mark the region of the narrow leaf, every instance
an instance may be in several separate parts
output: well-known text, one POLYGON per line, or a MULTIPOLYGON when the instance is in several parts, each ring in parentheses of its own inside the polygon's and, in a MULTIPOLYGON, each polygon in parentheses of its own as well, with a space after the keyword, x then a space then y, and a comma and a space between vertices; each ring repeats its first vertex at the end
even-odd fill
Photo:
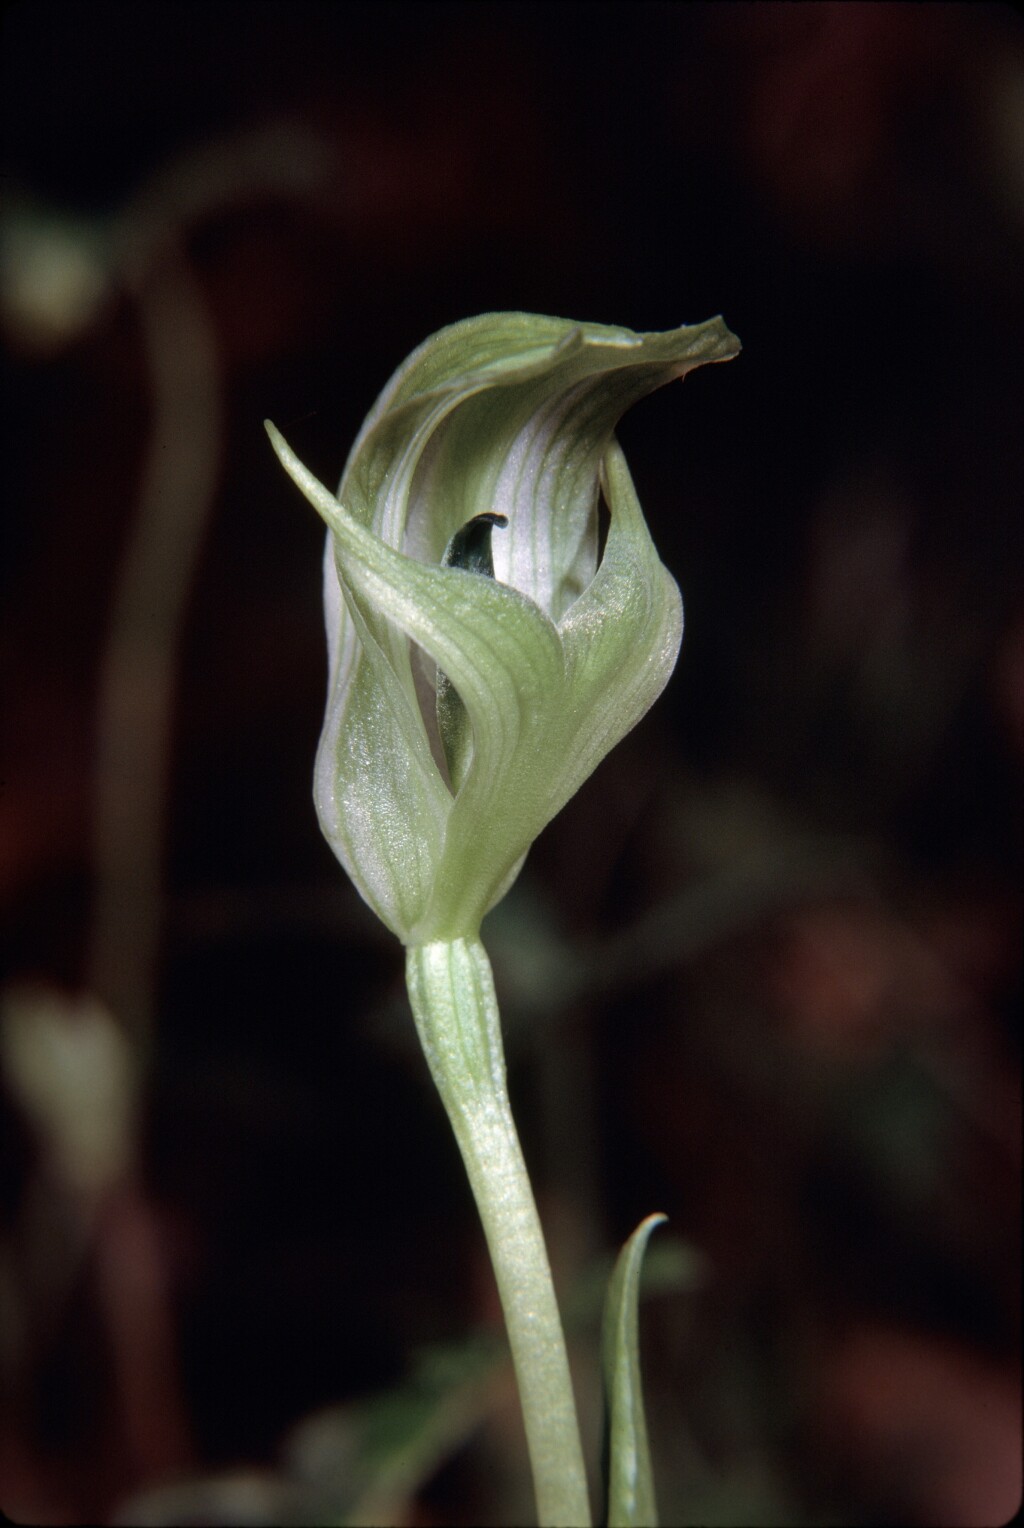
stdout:
POLYGON ((606 1296, 602 1333, 602 1362, 605 1388, 607 1471, 607 1520, 610 1528, 657 1528, 657 1511, 641 1389, 638 1326, 638 1307, 641 1265, 650 1233, 667 1218, 662 1214, 653 1214, 644 1220, 622 1248, 606 1296))

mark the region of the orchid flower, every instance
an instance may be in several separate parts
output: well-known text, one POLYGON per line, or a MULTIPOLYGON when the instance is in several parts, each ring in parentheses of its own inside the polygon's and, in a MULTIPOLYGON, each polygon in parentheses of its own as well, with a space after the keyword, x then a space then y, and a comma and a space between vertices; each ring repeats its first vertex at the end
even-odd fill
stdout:
POLYGON ((491 314, 458 323, 426 340, 389 381, 355 441, 336 496, 312 477, 271 424, 267 429, 282 464, 328 525, 323 588, 329 644, 329 695, 315 771, 315 801, 323 832, 366 902, 408 946, 476 937, 482 918, 511 885, 533 840, 660 694, 676 663, 683 623, 680 594, 652 544, 614 428, 625 410, 644 395, 704 363, 731 358, 740 346, 720 319, 655 335, 525 314, 491 314), (599 558, 598 509, 602 494, 610 517, 606 544, 599 558))
MULTIPOLYGON (((364 899, 405 944, 407 989, 421 1044, 460 1148, 487 1238, 515 1363, 540 1519, 545 1528, 589 1523, 590 1507, 572 1384, 544 1240, 508 1099, 499 1015, 490 964, 479 936, 480 921, 511 885, 533 840, 661 693, 675 665, 684 625, 679 590, 657 555, 613 430, 624 411, 645 394, 708 361, 729 359, 740 347, 721 319, 656 335, 522 314, 492 314, 458 323, 426 340, 389 381, 355 441, 336 496, 315 479, 269 422, 267 429, 282 464, 328 525, 323 582, 329 649, 328 703, 316 762, 314 795, 322 830, 364 899), (600 498, 609 512, 605 546, 599 550, 600 498)), ((625 1246, 610 1287, 603 1333, 610 1433, 609 1523, 653 1525, 656 1510, 639 1383, 636 1310, 641 1258, 656 1217, 649 1217, 625 1246)))

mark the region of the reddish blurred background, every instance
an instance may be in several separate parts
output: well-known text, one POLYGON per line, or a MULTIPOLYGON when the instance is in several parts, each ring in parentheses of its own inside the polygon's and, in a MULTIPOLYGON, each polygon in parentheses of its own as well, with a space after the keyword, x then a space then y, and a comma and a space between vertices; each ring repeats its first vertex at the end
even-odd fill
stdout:
MULTIPOLYGON (((433 329, 478 311, 519 308, 655 330, 723 313, 745 351, 642 404, 621 429, 656 542, 684 590, 688 635, 670 690, 538 843, 517 888, 484 928, 503 994, 514 1096, 563 1290, 655 1208, 702 1258, 693 1286, 650 1298, 643 1315, 654 1456, 665 1523, 991 1525, 1020 1502, 1020 772, 1024 741, 1024 601, 1021 594, 1024 31, 1013 9, 990 5, 66 4, 22 0, 3 19, 4 644, 0 884, 5 930, 0 1268, 0 1506, 19 1521, 302 1522, 361 1515, 344 1478, 311 1507, 294 1429, 323 1413, 342 1452, 361 1401, 403 1383, 425 1345, 443 1354, 496 1316, 474 1213, 405 1013, 399 953, 351 891, 317 833, 309 785, 324 690, 318 524, 275 465, 261 427, 269 415, 323 480, 335 480, 363 415, 395 366, 433 329)), ((388 1504, 392 1522, 511 1521, 530 1504, 513 1404, 498 1383, 388 1504)), ((577 1354, 586 1415, 595 1407, 586 1333, 577 1354)))

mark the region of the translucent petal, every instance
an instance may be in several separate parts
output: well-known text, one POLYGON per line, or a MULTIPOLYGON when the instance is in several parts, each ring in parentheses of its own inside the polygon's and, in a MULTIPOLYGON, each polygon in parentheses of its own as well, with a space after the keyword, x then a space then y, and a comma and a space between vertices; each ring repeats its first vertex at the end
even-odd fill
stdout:
POLYGON ((342 595, 332 536, 328 535, 324 571, 325 596, 330 662, 328 698, 314 773, 314 798, 322 832, 366 901, 399 938, 417 921, 431 896, 451 798, 430 756, 418 710, 363 623, 361 632, 342 595))

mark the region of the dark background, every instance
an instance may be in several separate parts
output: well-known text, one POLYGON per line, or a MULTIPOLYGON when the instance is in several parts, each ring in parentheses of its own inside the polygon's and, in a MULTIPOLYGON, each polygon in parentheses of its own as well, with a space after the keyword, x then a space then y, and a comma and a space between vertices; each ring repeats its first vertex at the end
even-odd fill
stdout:
MULTIPOLYGON (((395 366, 433 329, 478 311, 517 308, 654 330, 723 314, 745 350, 641 404, 620 431, 657 545, 683 589, 688 631, 665 696, 537 843, 517 888, 485 925, 507 1026, 514 1101, 564 1292, 653 1209, 668 1212, 682 1271, 642 1312, 654 1455, 664 1522, 981 1525, 1006 1520, 1019 1502, 1020 763, 1024 746, 1024 615, 1020 579, 1024 34, 1013 9, 986 5, 34 4, 8 6, 3 18, 4 748, 0 818, 8 1032, 49 1004, 66 1047, 91 1024, 134 1060, 136 1109, 107 1168, 89 1176, 67 1120, 112 1117, 83 1065, 51 1111, 36 1106, 7 1039, 2 1149, 0 1506, 26 1521, 326 1521, 357 1508, 365 1399, 408 1384, 424 1347, 459 1366, 466 1336, 498 1319, 472 1207, 404 1007, 400 951, 359 902, 318 835, 309 790, 325 677, 320 610, 320 526, 275 464, 260 423, 271 416, 319 477, 334 482, 363 416, 395 366), (149 481, 173 509, 149 609, 172 613, 134 627, 125 682, 154 738, 161 891, 128 893, 126 915, 159 932, 159 956, 108 915, 92 846, 100 704, 116 599, 149 481), (328 1485, 294 1441, 324 1407, 328 1485), (146 712, 172 673, 167 744, 146 712)), ((513 1399, 499 1366, 480 1393, 441 1378, 423 1414, 450 1418, 386 1508, 395 1523, 514 1521, 531 1506, 513 1399)), ((146 770, 123 762, 112 788, 127 821, 146 794, 146 770)), ((576 1351, 586 1424, 596 1441, 592 1326, 576 1351)))

